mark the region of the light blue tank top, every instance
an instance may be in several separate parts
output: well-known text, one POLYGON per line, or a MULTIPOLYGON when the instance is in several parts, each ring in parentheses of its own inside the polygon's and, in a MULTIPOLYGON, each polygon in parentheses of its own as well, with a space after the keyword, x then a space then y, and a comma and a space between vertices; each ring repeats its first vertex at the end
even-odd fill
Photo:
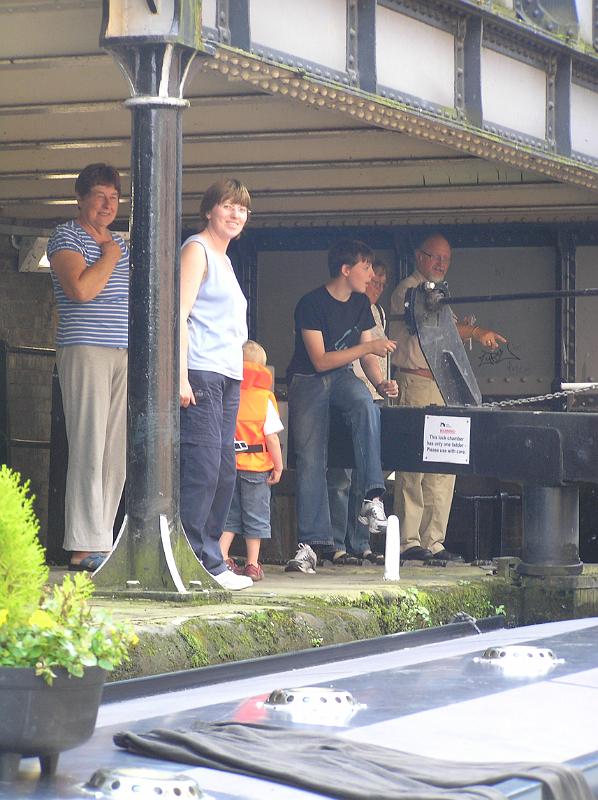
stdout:
POLYGON ((242 380, 243 374, 242 346, 248 337, 246 318, 247 302, 238 283, 230 261, 226 255, 227 266, 224 267, 216 261, 213 253, 196 234, 184 241, 183 248, 191 242, 197 242, 204 248, 207 259, 207 271, 187 321, 188 329, 188 368, 194 370, 203 370, 215 372, 237 380, 242 380))

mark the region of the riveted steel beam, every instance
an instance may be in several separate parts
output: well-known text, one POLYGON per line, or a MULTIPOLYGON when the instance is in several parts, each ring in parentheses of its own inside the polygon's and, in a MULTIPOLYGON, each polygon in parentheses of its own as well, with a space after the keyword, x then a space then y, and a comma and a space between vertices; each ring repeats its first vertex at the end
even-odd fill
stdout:
POLYGON ((468 17, 465 22, 465 31, 463 39, 463 58, 462 62, 463 76, 463 108, 467 122, 477 127, 481 127, 483 122, 481 79, 481 54, 483 27, 482 19, 477 17, 468 17))
POLYGON ((249 82, 268 92, 282 94, 310 106, 337 111, 368 124, 446 145, 455 149, 492 160, 497 160, 557 179, 594 189, 598 188, 598 170, 580 166, 575 160, 560 156, 556 159, 549 151, 541 152, 529 138, 518 136, 509 142, 492 131, 464 130, 457 121, 446 118, 438 118, 432 113, 425 113, 401 103, 331 83, 318 76, 308 75, 291 67, 271 64, 247 54, 239 54, 221 46, 216 48, 215 58, 205 63, 206 67, 249 82))
POLYGON ((571 142, 571 95, 572 73, 572 60, 570 56, 561 55, 556 58, 556 71, 554 89, 554 137, 556 152, 565 156, 571 156, 572 151, 571 142))
POLYGON ((223 7, 228 1, 228 23, 230 31, 230 41, 231 45, 245 50, 250 50, 251 46, 250 21, 249 12, 249 4, 248 0, 218 0, 218 8, 223 7))
POLYGON ((576 8, 574 0, 561 0, 557 3, 549 3, 544 0, 514 0, 514 7, 519 17, 550 33, 571 38, 575 37, 579 28, 576 8))
POLYGON ((356 66, 360 88, 364 91, 375 93, 377 89, 376 60, 376 0, 350 0, 349 8, 354 10, 348 24, 353 23, 357 30, 356 45, 356 66))

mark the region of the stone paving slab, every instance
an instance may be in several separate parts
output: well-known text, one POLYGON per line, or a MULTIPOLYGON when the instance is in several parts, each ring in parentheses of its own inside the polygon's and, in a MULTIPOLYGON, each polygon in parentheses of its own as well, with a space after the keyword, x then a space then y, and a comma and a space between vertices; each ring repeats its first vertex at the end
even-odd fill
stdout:
MULTIPOLYGON (((377 566, 360 566, 318 567, 316 574, 308 574, 296 572, 284 573, 284 567, 277 565, 263 565, 265 579, 244 590, 232 593, 230 602, 195 605, 139 600, 114 600, 102 598, 93 598, 93 605, 110 609, 116 617, 130 619, 133 623, 143 625, 151 622, 182 617, 186 618, 199 616, 211 618, 223 618, 245 608, 255 611, 260 606, 285 605, 292 601, 293 605, 304 596, 322 599, 343 597, 349 599, 359 597, 362 592, 377 593, 392 593, 410 586, 428 589, 455 586, 464 581, 477 581, 485 578, 491 572, 490 568, 481 568, 463 564, 454 566, 440 567, 416 566, 402 567, 399 582, 388 582, 383 580, 384 568, 377 566)), ((66 569, 51 568, 51 581, 55 582, 62 579, 66 569)))

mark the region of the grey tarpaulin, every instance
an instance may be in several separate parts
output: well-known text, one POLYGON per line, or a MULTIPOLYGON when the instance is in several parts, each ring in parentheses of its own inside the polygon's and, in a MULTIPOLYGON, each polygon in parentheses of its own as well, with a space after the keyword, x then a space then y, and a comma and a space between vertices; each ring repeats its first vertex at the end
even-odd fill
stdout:
POLYGON ((383 800, 504 800, 505 796, 495 785, 510 778, 519 777, 542 782, 544 800, 592 800, 593 796, 582 772, 566 765, 518 763, 456 763, 414 755, 379 746, 348 741, 339 736, 319 734, 266 725, 228 722, 212 723, 197 722, 191 731, 156 729, 140 735, 125 731, 114 736, 114 744, 136 754, 255 776, 310 790, 336 798, 383 800))

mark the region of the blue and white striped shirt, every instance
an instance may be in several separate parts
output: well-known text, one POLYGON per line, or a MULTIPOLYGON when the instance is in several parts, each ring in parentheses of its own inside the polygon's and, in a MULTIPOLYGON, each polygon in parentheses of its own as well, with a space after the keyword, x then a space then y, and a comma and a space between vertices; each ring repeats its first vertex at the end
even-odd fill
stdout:
MULTIPOLYGON (((128 338, 129 251, 122 237, 112 233, 113 239, 119 244, 122 255, 106 285, 96 297, 89 301, 82 303, 70 300, 65 294, 53 270, 51 274, 59 315, 59 322, 56 337, 56 346, 61 347, 73 345, 89 345, 119 348, 127 348, 128 338)), ((82 255, 88 268, 102 257, 102 249, 89 234, 74 220, 57 226, 47 245, 47 254, 49 261, 59 250, 70 250, 82 255)))

